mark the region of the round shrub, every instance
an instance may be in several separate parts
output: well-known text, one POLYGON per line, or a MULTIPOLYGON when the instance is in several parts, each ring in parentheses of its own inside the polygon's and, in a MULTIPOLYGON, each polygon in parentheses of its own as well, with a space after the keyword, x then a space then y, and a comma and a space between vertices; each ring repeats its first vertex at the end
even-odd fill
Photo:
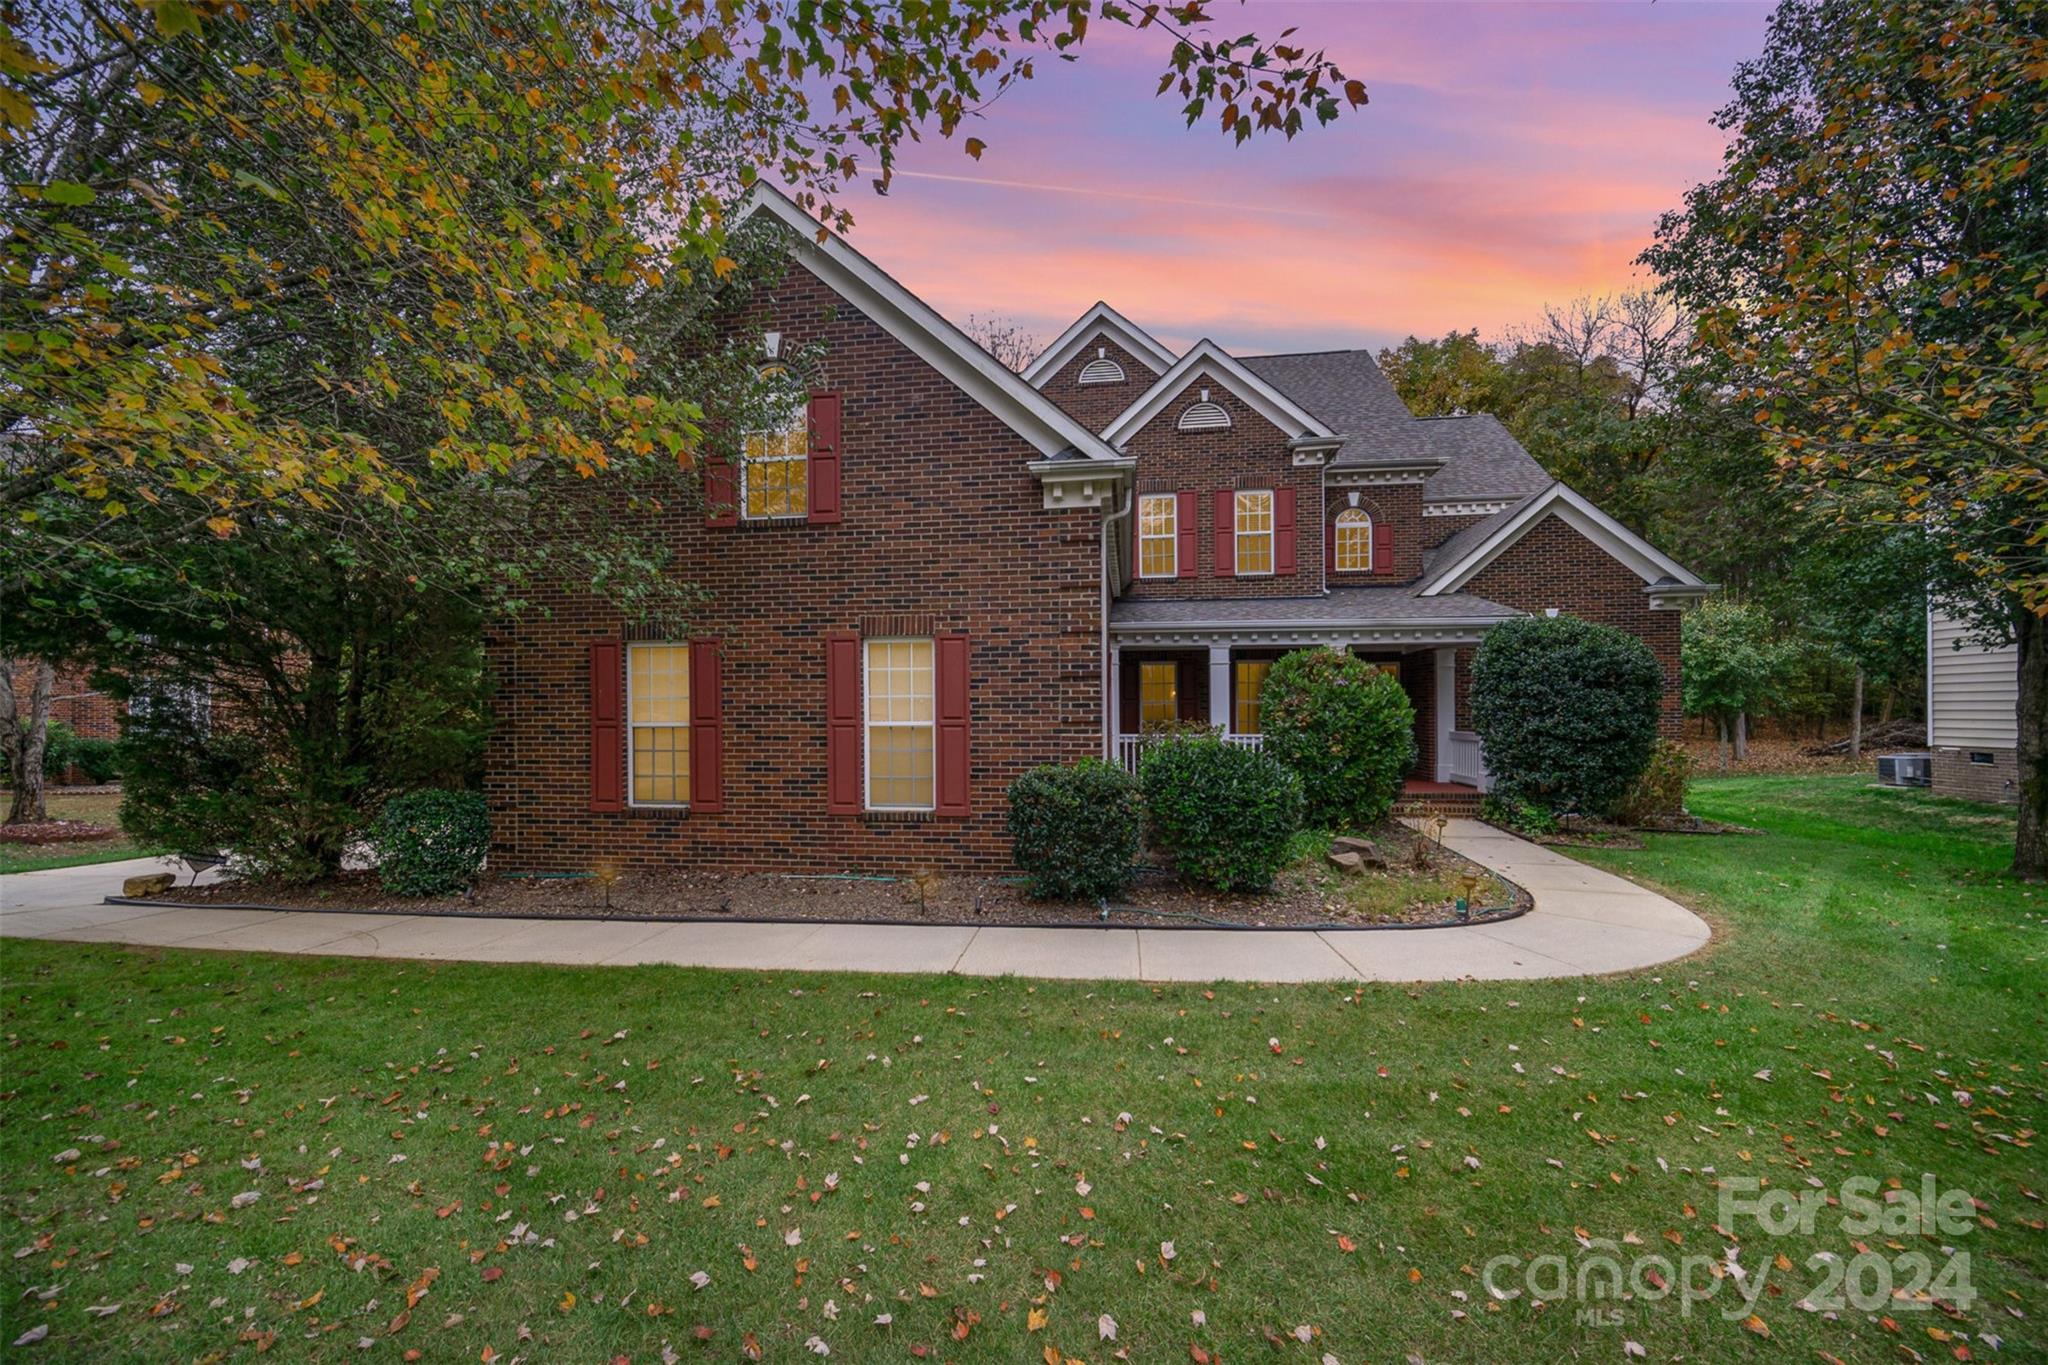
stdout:
POLYGON ((367 834, 377 858, 380 882, 388 892, 409 896, 443 895, 466 889, 480 875, 488 852, 490 829, 484 797, 474 792, 428 789, 393 797, 382 809, 367 834))
POLYGON ((1016 865, 1026 874, 1028 894, 1042 899, 1096 899, 1121 895, 1129 885, 1139 846, 1141 818, 1138 783, 1120 767, 1095 759, 1084 759, 1071 766, 1046 765, 1030 769, 1010 785, 1007 825, 1016 865))
POLYGON ((1472 668, 1472 714, 1497 794, 1557 812, 1600 816, 1610 812, 1646 766, 1656 739, 1664 681, 1655 657, 1640 639, 1612 627, 1562 615, 1519 619, 1494 626, 1481 641, 1472 668))
POLYGON ((1266 752, 1301 778, 1308 820, 1315 825, 1334 829, 1367 827, 1385 818, 1417 758, 1414 708, 1395 676, 1340 650, 1321 648, 1291 652, 1272 665, 1261 694, 1261 722, 1266 752))
POLYGON ((1170 736, 1149 744, 1141 760, 1139 777, 1152 830, 1184 878, 1219 891, 1259 891, 1267 888, 1286 859, 1290 838, 1299 827, 1304 806, 1300 778, 1258 750, 1228 744, 1214 736, 1170 736))

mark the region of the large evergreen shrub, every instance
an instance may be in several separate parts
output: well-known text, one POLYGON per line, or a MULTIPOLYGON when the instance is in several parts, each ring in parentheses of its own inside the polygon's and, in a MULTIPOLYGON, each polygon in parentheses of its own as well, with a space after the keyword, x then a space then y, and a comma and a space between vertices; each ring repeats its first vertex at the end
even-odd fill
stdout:
POLYGON ((1260 891, 1267 888, 1286 859, 1289 840, 1300 825, 1304 805, 1300 778, 1261 751, 1228 744, 1213 735, 1164 737, 1149 744, 1141 759, 1139 776, 1151 828, 1184 879, 1221 891, 1260 891))
POLYGON ((1301 778, 1309 823, 1330 828, 1365 828, 1385 818, 1417 758, 1414 709, 1397 677, 1341 650, 1321 648, 1292 652, 1274 663, 1261 692, 1261 723, 1266 751, 1301 778))
POLYGON ((1665 680, 1652 653, 1640 639, 1614 628, 1567 615, 1518 619, 1492 627, 1477 650, 1472 669, 1472 714, 1497 794, 1561 813, 1608 815, 1646 766, 1655 742, 1665 680))
POLYGON ((1120 767, 1095 759, 1084 759, 1071 766, 1045 765, 1027 771, 1010 785, 1008 823, 1016 865, 1025 873, 1030 895, 1046 899, 1093 899, 1120 896, 1129 885, 1142 831, 1138 783, 1120 767))
POLYGON ((474 792, 430 789, 400 795, 387 802, 367 833, 376 857, 380 882, 387 891, 406 896, 444 895, 467 889, 481 874, 489 848, 490 828, 484 796, 474 792))

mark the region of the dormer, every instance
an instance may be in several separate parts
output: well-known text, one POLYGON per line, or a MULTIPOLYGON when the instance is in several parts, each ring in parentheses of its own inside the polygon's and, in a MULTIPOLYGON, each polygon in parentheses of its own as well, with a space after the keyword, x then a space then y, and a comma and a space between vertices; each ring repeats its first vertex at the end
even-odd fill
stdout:
POLYGON ((1073 323, 1022 372, 1026 381, 1075 418, 1097 431, 1175 362, 1171 351, 1108 305, 1098 302, 1073 323))

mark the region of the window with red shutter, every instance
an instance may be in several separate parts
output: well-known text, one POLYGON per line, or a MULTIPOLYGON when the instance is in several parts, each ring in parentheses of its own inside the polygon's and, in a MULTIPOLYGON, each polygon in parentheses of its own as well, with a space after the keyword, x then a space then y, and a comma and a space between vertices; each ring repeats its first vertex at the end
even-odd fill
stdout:
POLYGON ((689 750, 690 808, 698 813, 718 813, 723 811, 722 758, 722 665, 720 641, 713 639, 698 639, 690 641, 690 745, 689 750))
POLYGON ((935 645, 936 787, 934 809, 937 816, 966 817, 970 812, 970 638, 963 634, 936 636, 935 645))
POLYGON ((1214 558, 1214 577, 1232 577, 1235 572, 1235 490, 1219 489, 1213 494, 1214 521, 1213 532, 1214 558))
POLYGON ((1382 517, 1372 523, 1372 543, 1373 571, 1377 574, 1385 574, 1393 572, 1393 537, 1389 519, 1382 517))
POLYGON ((842 521, 841 482, 842 448, 842 399, 838 393, 816 393, 809 400, 808 521, 812 524, 832 524, 842 521))
POLYGON ((859 637, 851 632, 835 632, 826 637, 827 793, 830 814, 858 814, 862 803, 861 717, 861 654, 859 637))
POLYGON ((595 812, 617 812, 624 808, 624 769, 622 641, 616 638, 590 640, 588 649, 589 719, 589 808, 595 812))

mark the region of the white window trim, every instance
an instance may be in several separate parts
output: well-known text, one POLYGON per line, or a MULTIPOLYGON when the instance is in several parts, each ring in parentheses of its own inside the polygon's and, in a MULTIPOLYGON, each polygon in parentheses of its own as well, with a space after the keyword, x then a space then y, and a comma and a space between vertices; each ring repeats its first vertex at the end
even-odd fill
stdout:
MULTIPOLYGON (((1273 489, 1236 489, 1233 496, 1233 577, 1263 577, 1274 576, 1277 564, 1277 496, 1273 489), (1269 501, 1269 526, 1264 533, 1269 543, 1268 566, 1265 570, 1248 571, 1244 569, 1243 545, 1249 534, 1242 528, 1242 508, 1239 500, 1245 495, 1264 493, 1269 501)), ((1255 537, 1259 533, 1248 533, 1255 537)))
POLYGON ((1179 497, 1177 493, 1140 494, 1138 514, 1139 526, 1138 564, 1140 578, 1150 580, 1173 579, 1179 577, 1178 550, 1179 534, 1178 517, 1179 497), (1143 566, 1145 561, 1144 548, 1147 537, 1143 529, 1144 504, 1153 499, 1164 499, 1172 510, 1172 528, 1166 536, 1170 548, 1171 566, 1165 573, 1145 573, 1143 566))
POLYGON ((860 696, 863 805, 865 810, 876 812, 902 812, 915 813, 935 811, 938 773, 936 702, 938 661, 935 636, 881 636, 863 638, 861 651, 860 696), (875 644, 920 643, 930 644, 932 652, 932 719, 921 724, 931 732, 933 765, 931 802, 923 805, 878 805, 872 800, 869 736, 877 724, 894 729, 918 728, 919 722, 874 722, 869 711, 870 650, 875 644))
POLYGON ((1331 523, 1331 534, 1335 538, 1332 559, 1336 572, 1349 573, 1372 572, 1376 526, 1371 515, 1362 508, 1348 507, 1341 510, 1331 523), (1357 512, 1365 518, 1366 545, 1365 563, 1362 567, 1346 567, 1343 561, 1341 529, 1344 518, 1353 512, 1357 512))
MULTIPOLYGON (((635 808, 664 809, 687 809, 696 757, 693 746, 685 752, 691 769, 684 774, 681 787, 685 797, 674 801, 640 801, 636 796, 635 768, 637 752, 634 733, 637 728, 682 728, 693 742, 688 714, 679 727, 673 723, 647 723, 638 726, 633 718, 633 678, 632 653, 637 648, 681 648, 684 652, 683 658, 686 680, 692 686, 695 679, 688 674, 693 665, 691 654, 692 646, 686 641, 649 640, 626 642, 624 659, 625 687, 624 707, 625 779, 627 806, 635 808)), ((693 695, 689 704, 694 707, 693 695)))

